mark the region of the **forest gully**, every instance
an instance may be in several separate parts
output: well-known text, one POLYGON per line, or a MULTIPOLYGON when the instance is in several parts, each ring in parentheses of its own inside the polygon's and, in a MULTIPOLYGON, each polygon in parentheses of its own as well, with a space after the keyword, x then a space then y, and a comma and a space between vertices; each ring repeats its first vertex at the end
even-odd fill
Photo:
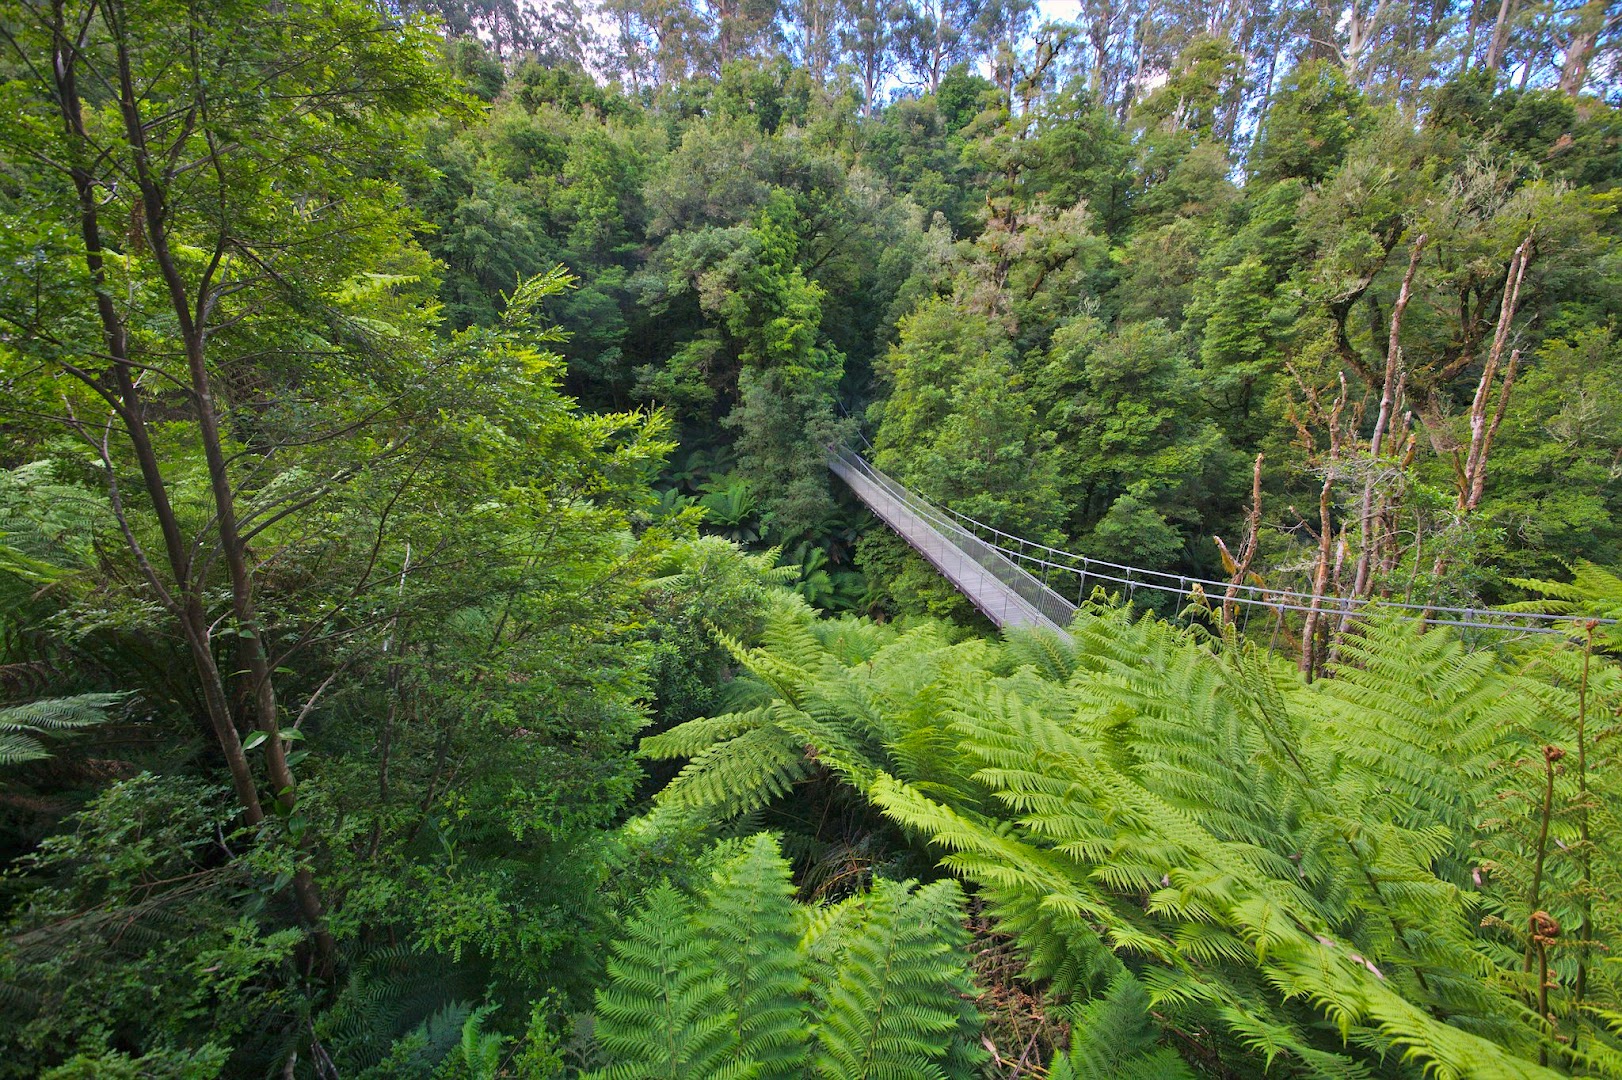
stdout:
POLYGON ((1605 0, 1272 0, 1259 4, 1086 0, 0 0, 0 773, 0 1078, 1088 1080, 1275 1077, 1622 1078, 1622 8, 1605 0))

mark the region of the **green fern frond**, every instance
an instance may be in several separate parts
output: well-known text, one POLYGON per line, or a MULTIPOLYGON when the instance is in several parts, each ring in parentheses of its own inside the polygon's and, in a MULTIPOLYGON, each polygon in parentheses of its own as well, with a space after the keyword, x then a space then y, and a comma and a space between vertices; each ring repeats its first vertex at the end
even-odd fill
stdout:
POLYGON ((129 698, 128 693, 90 693, 65 698, 45 699, 0 709, 0 730, 14 730, 59 731, 85 728, 106 722, 106 711, 129 698))
POLYGON ((666 884, 650 891, 607 962, 608 984, 597 992, 597 1036, 613 1064, 597 1075, 604 1080, 638 1080, 718 1075, 735 1067, 737 1056, 737 1019, 729 1009, 724 981, 715 971, 713 945, 697 931, 692 902, 666 884))
POLYGON ((734 1024, 735 1062, 755 1062, 755 1075, 765 1080, 802 1076, 806 1052, 806 1026, 803 996, 808 983, 801 969, 790 867, 769 835, 758 834, 744 842, 744 851, 718 866, 703 896, 697 926, 712 945, 715 969, 724 984, 734 1024))
POLYGON ((53 736, 98 725, 107 722, 107 711, 127 699, 129 695, 122 693, 91 693, 62 698, 44 699, 0 709, 0 766, 9 766, 51 757, 42 736, 53 736))
POLYGON ((1543 595, 1544 599, 1510 605, 1511 610, 1537 611, 1595 618, 1622 618, 1622 576, 1586 560, 1580 560, 1568 567, 1574 579, 1569 583, 1547 580, 1510 578, 1513 584, 1543 595))
POLYGON ((778 703, 759 711, 763 720, 735 737, 700 749, 659 796, 660 802, 709 810, 722 819, 750 812, 787 793, 795 784, 811 776, 816 766, 803 738, 780 722, 794 717, 796 711, 785 703, 778 703))
POLYGON ((45 759, 51 756, 42 742, 29 736, 13 731, 0 731, 0 766, 10 766, 32 761, 45 759))
POLYGON ((985 1056, 978 1046, 979 1015, 972 1005, 973 990, 962 959, 968 936, 962 925, 962 895, 955 882, 938 882, 914 891, 912 883, 879 882, 860 902, 861 919, 840 921, 829 932, 838 935, 831 949, 837 959, 814 984, 817 1047, 812 1060, 812 1073, 827 1080, 861 1080, 903 1076, 961 1080, 974 1076, 985 1056))
POLYGON ((968 974, 961 889, 950 880, 922 888, 881 881, 873 891, 832 906, 805 908, 795 904, 788 866, 771 835, 761 834, 717 846, 708 883, 691 899, 666 884, 647 894, 608 963, 609 983, 597 992, 598 1040, 610 1062, 596 1077, 804 1077, 809 1063, 816 1075, 848 1077, 932 1076, 955 1080, 975 1076, 985 1056, 978 1042, 980 1020, 968 974))
POLYGON ((1126 1080, 1130 1078, 1173 1080, 1193 1080, 1194 1074, 1172 1048, 1160 1044, 1161 1033, 1149 1016, 1151 1004, 1147 991, 1129 972, 1121 971, 1103 994, 1066 1011, 1072 1033, 1069 1051, 1058 1056, 1050 1070, 1050 1077, 1066 1077, 1072 1080, 1126 1080))
POLYGON ((1076 670, 1076 646, 1051 632, 1031 629, 1011 629, 1004 632, 1006 663, 1013 668, 1030 667, 1047 680, 1059 683, 1067 682, 1076 670))

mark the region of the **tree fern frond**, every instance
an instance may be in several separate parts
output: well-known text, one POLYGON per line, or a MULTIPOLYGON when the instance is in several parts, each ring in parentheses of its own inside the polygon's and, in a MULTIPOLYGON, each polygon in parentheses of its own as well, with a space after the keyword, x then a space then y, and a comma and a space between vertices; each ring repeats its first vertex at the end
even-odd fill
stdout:
POLYGON ((1066 1011, 1072 1030, 1070 1049, 1052 1064, 1051 1076, 1067 1076, 1075 1080, 1114 1080, 1133 1077, 1193 1080, 1193 1073, 1172 1048, 1160 1045, 1161 1033, 1149 1016, 1150 1000, 1142 985, 1128 972, 1120 972, 1102 995, 1066 1011))
POLYGON ((106 710, 128 699, 128 693, 90 693, 64 698, 44 699, 0 709, 0 730, 27 728, 42 731, 70 730, 92 726, 106 722, 106 710))
POLYGON ((0 766, 10 766, 26 762, 45 759, 51 756, 41 741, 16 731, 0 731, 0 766))
POLYGON ((793 715, 792 708, 780 702, 764 711, 769 720, 723 742, 713 744, 697 752, 659 796, 660 802, 712 810, 720 819, 749 812, 786 793, 796 783, 812 775, 816 765, 802 738, 778 722, 793 715))
POLYGON ((1004 632, 1006 663, 1015 668, 1029 666, 1045 679, 1060 683, 1067 682, 1076 670, 1076 647, 1052 632, 1030 629, 1011 629, 1004 632))
POLYGON ((692 898, 665 884, 647 894, 608 963, 609 982, 597 994, 598 1039, 610 1062, 596 1077, 804 1077, 808 1064, 820 1075, 847 1077, 930 1076, 953 1080, 975 1076, 984 1057, 978 1039, 980 1020, 968 974, 961 889, 949 880, 921 888, 882 881, 871 892, 825 908, 801 908, 793 902, 789 868, 772 836, 761 834, 717 846, 707 884, 692 898))
POLYGON ((808 983, 801 969, 790 869, 770 835, 759 834, 745 841, 742 852, 718 866, 704 894, 697 925, 712 944, 715 968, 724 985, 734 1023, 735 1062, 754 1062, 762 1079, 799 1077, 804 1067, 806 1034, 803 996, 808 983))
POLYGON ((129 695, 124 693, 91 693, 61 698, 43 699, 0 709, 0 766, 9 766, 51 757, 41 736, 54 735, 95 726, 107 722, 107 710, 128 699, 129 695))
POLYGON ((962 958, 968 935, 962 924, 962 895, 955 882, 938 882, 915 891, 912 884, 881 881, 859 902, 863 919, 837 922, 836 963, 814 983, 817 1046, 812 1063, 813 1074, 831 1080, 860 1080, 891 1076, 933 1077, 948 1080, 974 1076, 984 1051, 977 1054, 979 1017, 969 1002, 973 993, 962 958))
MULTIPOLYGON (((1568 567, 1574 577, 1570 583, 1545 580, 1510 578, 1511 583, 1542 595, 1544 599, 1508 605, 1510 610, 1564 614, 1579 618, 1622 619, 1622 576, 1586 560, 1580 560, 1568 567)), ((1613 626, 1609 632, 1614 640, 1619 631, 1613 626)))
POLYGON ((649 892, 607 961, 608 984, 597 992, 597 1038, 613 1062, 601 1078, 679 1078, 718 1074, 737 1059, 736 1018, 729 1009, 724 982, 715 971, 713 947, 694 926, 692 903, 666 884, 649 892))

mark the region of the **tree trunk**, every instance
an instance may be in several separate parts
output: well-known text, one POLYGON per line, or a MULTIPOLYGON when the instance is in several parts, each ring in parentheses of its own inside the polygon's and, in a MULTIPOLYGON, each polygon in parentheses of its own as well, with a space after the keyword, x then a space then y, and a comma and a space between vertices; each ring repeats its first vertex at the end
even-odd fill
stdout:
POLYGON ((1473 56, 1479 25, 1479 16, 1481 0, 1471 0, 1467 22, 1465 43, 1462 53, 1460 73, 1468 72, 1473 56))
POLYGON ((1264 455, 1258 454, 1255 460, 1253 474, 1252 500, 1247 516, 1247 530, 1240 557, 1235 561, 1231 579, 1224 596, 1223 615, 1225 622, 1232 623, 1236 613, 1236 597, 1256 554, 1259 543, 1259 530, 1261 515, 1261 480, 1264 455))
MULTIPOLYGON (((1341 428, 1342 417, 1350 396, 1344 373, 1339 379, 1339 393, 1327 417, 1329 448, 1324 464, 1324 479, 1319 498, 1319 526, 1317 531, 1318 549, 1316 557, 1311 600, 1303 628, 1302 650, 1299 667, 1309 682, 1314 678, 1317 657, 1316 638, 1321 622, 1323 601, 1328 592, 1334 543, 1331 509, 1335 471, 1340 459, 1344 439, 1341 428)), ((1308 435, 1303 425, 1303 436, 1308 435)))
MULTIPOLYGON (((223 221, 221 238, 193 293, 174 258, 167 229, 171 173, 155 174, 146 139, 148 130, 132 69, 124 10, 112 2, 101 9, 116 65, 117 105, 129 148, 144 237, 165 284, 186 356, 190 395, 195 410, 215 507, 215 530, 230 575, 237 628, 246 653, 258 727, 266 733, 265 753, 272 789, 278 802, 290 813, 294 798, 294 782, 278 730, 274 681, 261 633, 205 356, 208 316, 214 301, 210 283, 224 253, 223 221)), ((102 247, 92 175, 83 168, 75 172, 82 230, 103 329, 108 337, 121 404, 119 411, 159 522, 175 583, 172 592, 152 580, 186 636, 207 714, 227 763, 245 820, 253 826, 264 820, 263 808, 231 713, 224 678, 214 659, 202 591, 206 586, 182 532, 145 425, 144 402, 132 370, 127 334, 115 306, 102 288, 102 247)), ((55 79, 71 145, 81 149, 89 144, 73 74, 78 46, 67 41, 57 25, 55 79)), ((301 915, 313 929, 324 963, 330 962, 333 941, 321 928, 322 904, 308 868, 295 873, 294 889, 301 915)), ((200 99, 192 107, 200 112, 205 107, 200 99)))
POLYGON ((1507 276, 1494 338, 1470 409, 1469 422, 1471 436, 1467 458, 1459 474, 1458 510, 1472 512, 1479 504, 1484 488, 1486 462, 1492 438, 1502 417, 1512 385, 1519 352, 1513 354, 1491 428, 1487 420, 1487 409, 1502 356, 1518 306, 1519 294, 1531 253, 1533 236, 1529 232, 1512 258, 1507 276))
POLYGON ((1588 71, 1599 37, 1605 26, 1608 5, 1606 0, 1589 0, 1581 9, 1563 58, 1558 90, 1574 97, 1580 94, 1587 80, 1588 71))
MULTIPOLYGON (((1369 582, 1373 544, 1372 527, 1374 514, 1375 472, 1378 468, 1384 440, 1397 399, 1402 367, 1401 359, 1400 332, 1403 316, 1412 296, 1412 288, 1427 239, 1422 233, 1413 244, 1409 266, 1403 280, 1391 315, 1381 400, 1370 444, 1370 461, 1360 504, 1360 550, 1351 594, 1353 598, 1360 598, 1366 594, 1369 582)), ((1347 614, 1342 621, 1341 631, 1346 629, 1347 614)))
MULTIPOLYGON (((86 246, 85 257, 118 393, 110 399, 130 440, 161 533, 174 582, 172 590, 164 585, 142 558, 150 583, 179 623, 198 675, 204 708, 232 778, 233 787, 248 825, 256 825, 265 817, 255 783, 232 718, 228 697, 209 643, 209 622, 191 578, 190 550, 184 539, 146 426, 144 401, 132 373, 127 328, 105 286, 104 253, 94 179, 83 162, 74 164, 71 173, 78 200, 80 232, 86 246)), ((91 143, 83 123, 83 104, 77 90, 77 43, 67 39, 59 10, 53 46, 54 83, 70 145, 78 152, 91 143)), ((91 377, 84 380, 99 390, 98 381, 91 377)))
POLYGON ((1316 640, 1321 614, 1321 606, 1327 591, 1330 571, 1333 534, 1331 527, 1331 510, 1335 463, 1331 460, 1326 466, 1319 502, 1318 552, 1316 556, 1311 601, 1304 623, 1299 667, 1309 683, 1314 675, 1317 649, 1316 640))
POLYGON ((1501 0, 1499 12, 1490 41, 1485 63, 1486 69, 1496 77, 1507 45, 1510 26, 1516 11, 1516 0, 1501 0))

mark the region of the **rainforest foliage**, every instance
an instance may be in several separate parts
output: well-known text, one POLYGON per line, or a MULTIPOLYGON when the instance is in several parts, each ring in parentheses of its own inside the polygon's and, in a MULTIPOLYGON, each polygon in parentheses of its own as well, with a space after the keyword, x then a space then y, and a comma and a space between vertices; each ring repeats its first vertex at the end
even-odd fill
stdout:
POLYGON ((0 0, 0 891, 0 1077, 757 1077, 1622 1076, 1622 632, 1622 17, 1604 0, 1035 6, 1032 0, 411 0, 0 0), (829 475, 826 448, 845 443, 939 506, 1025 539, 1139 568, 1299 592, 1314 613, 1236 607, 1214 594, 1090 596, 1067 637, 995 629, 829 475), (1418 611, 1496 606, 1551 612, 1550 635, 1427 627, 1418 611), (1410 614, 1317 617, 1339 601, 1404 602, 1410 614))

